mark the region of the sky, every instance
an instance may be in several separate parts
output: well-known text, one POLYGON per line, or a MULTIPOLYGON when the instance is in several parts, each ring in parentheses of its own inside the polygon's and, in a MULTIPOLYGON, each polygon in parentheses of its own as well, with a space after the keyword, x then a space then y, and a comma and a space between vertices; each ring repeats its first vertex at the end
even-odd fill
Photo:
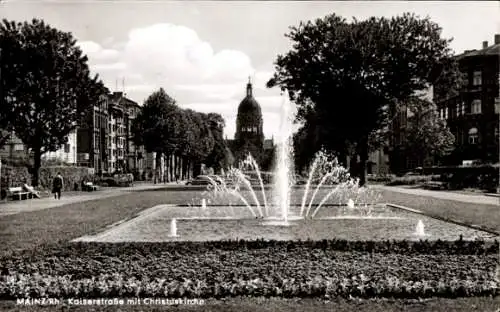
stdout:
POLYGON ((442 36, 454 39, 450 47, 457 53, 472 49, 480 49, 484 40, 492 44, 495 33, 500 33, 500 4, 496 1, 459 2, 405 1, 386 2, 382 1, 222 1, 142 1, 38 0, 34 1, 18 0, 2 0, 0 4, 0 17, 18 21, 40 18, 52 26, 64 31, 72 32, 81 48, 88 56, 91 69, 100 76, 111 91, 125 91, 128 97, 141 105, 149 94, 162 87, 175 99, 180 107, 193 109, 197 111, 221 113, 226 122, 225 134, 229 139, 234 137, 237 108, 244 96, 248 76, 252 80, 255 97, 262 107, 264 122, 264 132, 267 139, 277 135, 280 124, 280 108, 283 101, 278 89, 266 89, 265 84, 272 75, 277 55, 286 53, 291 47, 290 40, 284 36, 292 26, 333 13, 349 18, 365 19, 371 16, 392 16, 411 11, 423 17, 428 16, 443 28, 442 36))

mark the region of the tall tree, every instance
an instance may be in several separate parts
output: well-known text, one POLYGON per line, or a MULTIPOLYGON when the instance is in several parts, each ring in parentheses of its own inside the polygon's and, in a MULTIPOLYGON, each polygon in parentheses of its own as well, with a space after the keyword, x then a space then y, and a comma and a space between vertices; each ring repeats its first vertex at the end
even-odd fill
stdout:
POLYGON ((176 105, 176 101, 166 93, 164 89, 160 89, 152 93, 145 101, 141 111, 133 122, 132 127, 132 137, 134 144, 144 146, 147 152, 155 152, 157 160, 157 170, 159 169, 160 161, 162 155, 169 154, 173 154, 179 145, 179 137, 178 132, 180 128, 178 124, 179 120, 180 108, 176 105))
POLYGON ((206 165, 214 168, 214 170, 218 172, 221 168, 228 168, 232 163, 232 158, 225 140, 223 136, 223 131, 225 124, 223 117, 219 114, 215 113, 210 113, 205 116, 206 118, 205 122, 207 122, 214 141, 213 149, 206 158, 205 161, 206 165))
POLYGON ((312 22, 302 23, 297 27, 291 27, 290 33, 285 35, 293 41, 292 49, 286 54, 278 56, 275 65, 275 74, 268 83, 268 87, 278 86, 289 91, 290 99, 299 106, 298 113, 299 120, 312 110, 316 116, 317 127, 322 128, 323 142, 337 142, 343 153, 350 145, 356 147, 356 152, 360 157, 360 185, 365 183, 365 172, 369 149, 370 137, 376 129, 381 129, 389 111, 386 106, 394 106, 401 100, 405 100, 418 90, 422 90, 439 80, 453 81, 453 76, 444 70, 452 63, 452 52, 448 47, 451 40, 441 38, 441 28, 428 18, 420 18, 412 14, 406 14, 388 19, 372 17, 363 21, 354 20, 350 22, 339 16, 332 14, 312 22))
POLYGON ((5 90, 4 83, 4 79, 2 79, 2 74, 5 70, 4 69, 11 65, 9 62, 9 57, 10 55, 6 57, 6 53, 11 51, 3 51, 3 46, 7 44, 8 41, 12 41, 8 44, 15 44, 15 41, 11 40, 11 38, 5 37, 1 37, 0 44, 0 149, 4 146, 8 140, 12 129, 12 125, 10 116, 10 112, 5 102, 8 95, 5 91, 10 91, 10 87, 5 90))
POLYGON ((412 97, 407 103, 409 111, 408 121, 405 129, 405 135, 404 146, 407 152, 417 157, 418 163, 423 164, 426 159, 433 158, 438 159, 451 153, 453 149, 455 138, 448 128, 444 119, 440 118, 435 104, 430 101, 416 97, 412 97))
POLYGON ((41 156, 46 152, 55 151, 67 142, 67 137, 75 128, 82 116, 87 113, 100 96, 108 91, 96 75, 92 77, 87 63, 88 59, 76 45, 76 41, 70 32, 63 32, 52 27, 41 20, 34 19, 30 22, 18 23, 11 21, 3 20, 0 26, 0 38, 2 38, 2 53, 8 60, 4 60, 8 65, 2 68, 2 84, 4 92, 3 100, 9 114, 14 132, 32 152, 34 156, 33 184, 38 186, 38 171, 41 165, 41 156))

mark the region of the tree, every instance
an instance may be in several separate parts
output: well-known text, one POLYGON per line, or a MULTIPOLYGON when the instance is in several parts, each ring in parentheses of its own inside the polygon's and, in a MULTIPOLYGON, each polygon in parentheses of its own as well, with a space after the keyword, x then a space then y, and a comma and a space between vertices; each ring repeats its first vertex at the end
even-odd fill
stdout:
POLYGON ((408 153, 417 157, 417 162, 423 164, 426 159, 433 158, 438 159, 451 153, 453 149, 455 139, 446 124, 445 120, 439 117, 436 105, 430 101, 416 97, 412 97, 407 103, 409 114, 405 135, 404 145, 405 149, 408 153))
POLYGON ((206 165, 213 168, 217 172, 222 168, 227 168, 231 165, 233 161, 232 156, 226 143, 223 136, 223 131, 225 124, 223 117, 219 114, 215 113, 210 113, 206 115, 206 121, 209 126, 212 136, 214 139, 214 145, 212 150, 205 160, 206 165))
POLYGON ((41 156, 48 151, 55 151, 67 142, 67 137, 75 128, 78 122, 98 100, 99 96, 108 92, 97 75, 92 77, 87 63, 88 59, 76 45, 76 41, 70 33, 57 30, 41 20, 34 19, 30 22, 18 23, 11 21, 3 20, 0 26, 0 37, 2 41, 2 70, 3 104, 11 121, 11 126, 15 133, 34 154, 33 179, 33 185, 38 186, 38 171, 41 165, 41 156))
POLYGON ((427 18, 422 19, 411 14, 406 14, 388 19, 372 17, 366 20, 348 22, 339 16, 333 14, 312 22, 302 23, 297 27, 291 27, 290 33, 285 36, 293 41, 293 47, 287 54, 278 56, 275 65, 275 73, 268 83, 268 87, 278 86, 289 91, 290 99, 298 105, 297 121, 306 120, 311 111, 315 115, 316 131, 325 145, 338 148, 343 155, 351 147, 355 147, 355 153, 360 156, 360 185, 365 183, 370 138, 377 129, 382 129, 393 107, 419 90, 423 90, 437 81, 447 81, 451 84, 455 77, 445 70, 452 62, 452 53, 448 46, 451 40, 441 38, 441 28, 427 18))
POLYGON ((164 89, 160 88, 159 90, 152 93, 145 101, 142 109, 132 124, 132 137, 134 144, 144 146, 147 152, 156 152, 156 157, 157 169, 159 169, 161 156, 165 154, 172 154, 180 147, 180 140, 179 135, 180 127, 179 123, 181 120, 180 116, 181 112, 180 108, 176 105, 176 101, 166 93, 164 89))

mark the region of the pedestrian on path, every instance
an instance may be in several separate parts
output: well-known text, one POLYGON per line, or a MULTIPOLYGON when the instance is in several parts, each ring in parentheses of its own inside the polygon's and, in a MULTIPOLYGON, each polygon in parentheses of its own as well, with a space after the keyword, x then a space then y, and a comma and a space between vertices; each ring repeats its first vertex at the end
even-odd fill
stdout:
POLYGON ((54 195, 56 200, 57 199, 61 200, 61 194, 63 187, 63 179, 59 171, 56 176, 55 176, 53 180, 52 192, 54 195))

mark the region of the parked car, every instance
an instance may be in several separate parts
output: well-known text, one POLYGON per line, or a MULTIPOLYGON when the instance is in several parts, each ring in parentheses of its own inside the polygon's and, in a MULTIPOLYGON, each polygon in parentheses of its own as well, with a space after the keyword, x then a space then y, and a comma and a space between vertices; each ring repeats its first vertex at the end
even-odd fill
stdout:
POLYGON ((307 179, 306 179, 299 175, 295 175, 295 184, 298 185, 303 185, 307 184, 307 179))
POLYGON ((186 185, 212 185, 214 180, 215 180, 218 185, 222 184, 222 181, 217 177, 205 175, 200 175, 186 182, 186 185))

